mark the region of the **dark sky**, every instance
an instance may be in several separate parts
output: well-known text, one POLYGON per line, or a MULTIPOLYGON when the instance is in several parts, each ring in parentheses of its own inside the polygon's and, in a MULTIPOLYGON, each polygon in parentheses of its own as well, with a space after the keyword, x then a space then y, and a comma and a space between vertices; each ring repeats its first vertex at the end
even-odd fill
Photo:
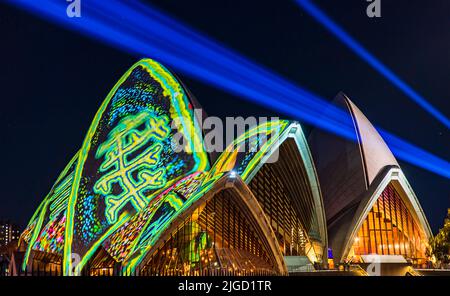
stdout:
MULTIPOLYGON (((4 134, 0 151, 2 166, 0 173, 0 218, 9 218, 24 226, 52 185, 61 170, 80 147, 91 121, 104 98, 118 79, 138 58, 54 25, 2 3, 0 7, 0 26, 1 92, 0 125, 4 134)), ((344 91, 373 123, 445 159, 450 160, 450 136, 449 131, 358 58, 290 0, 264 1, 196 1, 164 0, 151 2, 161 10, 287 78, 331 100, 340 91, 344 91)), ((370 19, 364 14, 368 3, 364 0, 315 0, 318 5, 353 36, 435 106, 450 117, 450 0, 382 0, 382 18, 370 19)), ((440 227, 450 203, 450 182, 446 179, 405 163, 401 163, 403 170, 417 194, 434 231, 440 227)), ((211 116, 278 115, 184 76, 179 75, 211 116)))

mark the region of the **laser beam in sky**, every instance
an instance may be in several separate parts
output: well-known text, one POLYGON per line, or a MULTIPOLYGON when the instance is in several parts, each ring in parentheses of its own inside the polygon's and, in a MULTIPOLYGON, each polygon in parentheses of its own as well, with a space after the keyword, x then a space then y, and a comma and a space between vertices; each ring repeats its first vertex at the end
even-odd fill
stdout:
POLYGON ((319 7, 315 5, 309 0, 294 0, 300 6, 338 39, 373 68, 388 80, 414 102, 416 103, 426 111, 438 120, 450 130, 450 120, 445 115, 432 105, 421 95, 399 77, 391 70, 365 48, 356 40, 352 37, 341 27, 323 12, 319 7))
MULTIPOLYGON (((66 3, 58 0, 10 0, 9 3, 23 8, 47 20, 54 22, 135 55, 152 57, 189 76, 258 104, 352 140, 356 140, 351 118, 342 110, 315 94, 254 63, 235 52, 220 45, 151 7, 135 1, 120 2, 115 0, 110 0, 106 3, 92 0, 83 0, 82 18, 67 18, 66 13, 66 3), (325 108, 328 116, 323 116, 325 108)), ((403 160, 447 178, 450 178, 450 163, 383 130, 378 128, 390 148, 396 156, 403 160)))

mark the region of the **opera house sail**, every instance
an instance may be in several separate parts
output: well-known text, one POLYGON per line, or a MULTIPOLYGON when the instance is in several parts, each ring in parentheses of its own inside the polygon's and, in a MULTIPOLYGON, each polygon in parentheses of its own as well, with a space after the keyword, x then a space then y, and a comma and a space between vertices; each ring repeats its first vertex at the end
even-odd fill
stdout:
POLYGON ((327 229, 322 195, 312 156, 301 127, 298 123, 282 120, 264 123, 251 128, 239 136, 218 156, 208 153, 205 148, 202 130, 194 108, 196 101, 178 79, 162 65, 150 59, 143 59, 131 67, 114 86, 96 114, 79 151, 68 164, 34 214, 20 240, 24 253, 20 268, 24 271, 41 268, 67 275, 126 275, 130 274, 158 275, 269 274, 286 274, 327 260, 327 229))
POLYGON ((356 141, 343 139, 319 130, 314 130, 309 137, 309 142, 313 155, 321 186, 327 219, 329 243, 333 253, 334 261, 339 263, 349 260, 357 263, 370 262, 371 256, 376 255, 382 261, 397 260, 411 263, 416 266, 423 266, 426 262, 426 247, 432 234, 424 213, 415 194, 395 158, 382 138, 368 120, 347 96, 341 93, 335 98, 335 103, 343 108, 352 119, 356 141))

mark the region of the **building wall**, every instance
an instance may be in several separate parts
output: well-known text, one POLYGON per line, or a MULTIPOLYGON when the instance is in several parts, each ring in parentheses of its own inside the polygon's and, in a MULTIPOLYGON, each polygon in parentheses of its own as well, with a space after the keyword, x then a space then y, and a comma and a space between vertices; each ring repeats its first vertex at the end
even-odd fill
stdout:
POLYGON ((19 239, 20 233, 19 227, 14 224, 9 222, 10 221, 4 221, 0 222, 0 247, 2 247, 8 245, 11 241, 19 239))

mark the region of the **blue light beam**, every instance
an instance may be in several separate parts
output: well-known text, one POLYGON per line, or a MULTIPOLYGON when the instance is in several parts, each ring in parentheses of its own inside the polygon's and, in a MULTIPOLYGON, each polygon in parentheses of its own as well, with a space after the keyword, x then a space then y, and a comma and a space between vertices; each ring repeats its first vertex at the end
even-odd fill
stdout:
MULTIPOLYGON (((270 108, 349 139, 356 140, 351 119, 345 112, 314 94, 286 80, 267 69, 253 63, 244 57, 213 42, 205 37, 148 6, 143 5, 135 1, 127 1, 127 5, 114 0, 101 4, 97 1, 83 0, 82 18, 68 18, 65 11, 66 3, 56 0, 42 0, 38 2, 31 0, 16 0, 9 2, 44 18, 133 54, 148 56, 157 59, 187 75, 248 100, 270 108), (326 108, 328 117, 324 117, 323 112, 326 108)), ((450 179, 450 163, 408 143, 385 131, 378 129, 395 155, 406 161, 450 179)))
POLYGON ((329 31, 356 54, 370 65, 374 69, 377 71, 394 85, 407 96, 434 117, 447 127, 447 129, 450 129, 450 120, 441 112, 433 106, 421 95, 401 79, 379 60, 369 52, 358 42, 353 38, 342 28, 332 20, 322 11, 308 0, 296 0, 294 1, 329 31))

